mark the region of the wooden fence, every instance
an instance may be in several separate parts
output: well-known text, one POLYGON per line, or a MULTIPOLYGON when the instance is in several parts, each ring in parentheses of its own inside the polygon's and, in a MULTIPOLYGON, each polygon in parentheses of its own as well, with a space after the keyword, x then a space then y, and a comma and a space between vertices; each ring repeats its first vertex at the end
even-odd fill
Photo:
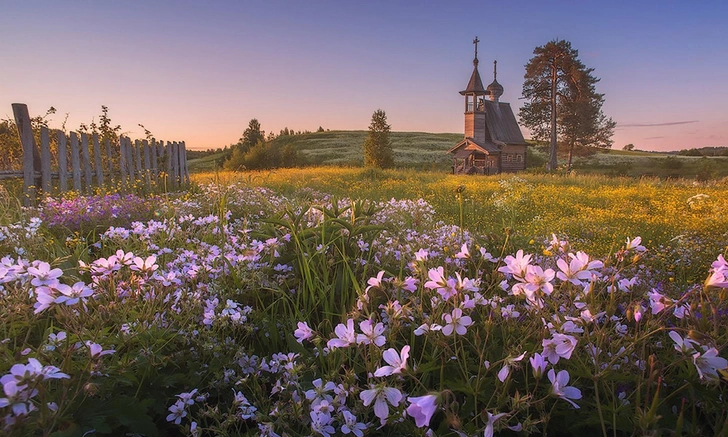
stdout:
POLYGON ((102 144, 97 133, 90 134, 72 132, 68 135, 64 132, 57 130, 52 131, 45 127, 40 127, 40 151, 34 137, 27 105, 12 104, 15 121, 23 149, 23 172, 0 171, 0 179, 23 177, 25 204, 34 204, 39 193, 64 192, 70 190, 90 194, 94 187, 113 187, 126 191, 144 187, 148 190, 153 188, 174 189, 190 183, 187 164, 185 143, 148 140, 133 140, 123 135, 113 142, 107 139, 102 144), (52 169, 51 144, 51 134, 57 138, 57 170, 52 169), (58 179, 58 185, 54 186, 53 179, 58 179))

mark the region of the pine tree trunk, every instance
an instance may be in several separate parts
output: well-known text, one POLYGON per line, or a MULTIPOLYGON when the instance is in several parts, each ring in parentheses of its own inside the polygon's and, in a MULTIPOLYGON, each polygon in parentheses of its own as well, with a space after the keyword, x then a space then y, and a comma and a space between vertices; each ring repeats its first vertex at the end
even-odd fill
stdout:
POLYGON ((557 149, 556 112, 556 107, 557 75, 557 69, 555 65, 552 65, 551 90, 551 132, 550 155, 548 167, 548 171, 555 171, 557 167, 557 149))

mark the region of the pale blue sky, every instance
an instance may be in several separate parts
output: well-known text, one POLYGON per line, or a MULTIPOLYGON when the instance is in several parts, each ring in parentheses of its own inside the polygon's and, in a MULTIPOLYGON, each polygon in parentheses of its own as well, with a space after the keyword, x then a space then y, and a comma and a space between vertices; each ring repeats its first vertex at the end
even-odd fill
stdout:
POLYGON ((461 2, 301 1, 144 1, 120 2, 27 0, 2 4, 0 38, 5 42, 0 67, 0 118, 12 116, 11 102, 27 103, 33 116, 54 105, 59 111, 50 125, 59 128, 67 112, 69 129, 98 116, 101 104, 109 106, 112 120, 134 136, 141 136, 140 122, 160 138, 185 141, 192 148, 220 147, 237 141, 250 119, 257 117, 266 131, 317 129, 367 129, 373 110, 384 108, 394 131, 463 132, 462 90, 472 72, 473 38, 479 36, 480 72, 487 84, 492 80, 492 59, 498 59, 498 81, 506 88, 502 100, 520 108, 524 68, 535 47, 556 38, 570 40, 582 60, 601 80, 597 89, 606 95, 605 113, 618 122, 614 147, 630 143, 647 150, 666 150, 728 144, 728 86, 725 79, 728 71, 728 6, 720 1, 682 2, 465 1, 461 2))

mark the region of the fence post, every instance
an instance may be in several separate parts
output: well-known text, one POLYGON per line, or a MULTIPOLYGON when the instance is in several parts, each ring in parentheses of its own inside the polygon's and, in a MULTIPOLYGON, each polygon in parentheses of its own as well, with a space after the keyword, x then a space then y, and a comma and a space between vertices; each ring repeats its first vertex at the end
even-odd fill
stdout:
POLYGON ((142 165, 141 152, 142 145, 141 141, 137 139, 134 144, 135 144, 135 158, 137 173, 137 180, 141 182, 143 174, 143 169, 142 165))
POLYGON ((126 143, 127 157, 127 163, 129 168, 130 184, 131 187, 134 187, 136 179, 136 173, 137 169, 135 169, 135 155, 133 146, 132 142, 130 138, 126 137, 125 139, 126 143))
POLYGON ((184 165, 185 161, 184 160, 184 143, 179 141, 178 146, 178 170, 180 185, 185 185, 184 165))
POLYGON ((51 183, 51 162, 50 145, 49 132, 47 126, 41 126, 40 135, 41 133, 41 182, 43 195, 47 195, 50 194, 52 184, 51 183))
POLYGON ((70 136, 71 140, 71 163, 73 176, 73 180, 74 190, 81 192, 81 173, 80 169, 79 148, 79 141, 78 136, 76 132, 71 132, 70 136))
POLYGON ((109 186, 113 186, 114 175, 113 174, 114 169, 112 153, 111 143, 109 138, 106 138, 105 142, 106 154, 107 160, 106 158, 108 172, 108 176, 109 186))
POLYGON ((148 191, 151 187, 151 179, 150 175, 151 171, 150 154, 150 148, 149 143, 146 139, 142 141, 143 148, 144 162, 144 166, 145 184, 148 191))
POLYGON ((68 168, 67 163, 67 151, 66 147, 67 139, 65 132, 58 130, 57 132, 58 146, 58 154, 59 176, 59 188, 61 192, 67 191, 68 168))
POLYGON ((97 181, 98 186, 101 187, 104 183, 104 178, 103 171, 101 150, 100 146, 98 133, 94 132, 93 135, 93 145, 94 155, 95 169, 97 181))
POLYGON ((166 178, 167 182, 167 191, 173 186, 174 182, 173 173, 172 144, 168 140, 165 149, 165 156, 167 172, 166 178))
POLYGON ((82 131, 81 136, 81 142, 82 150, 81 148, 84 169, 85 185, 85 189, 86 193, 91 194, 92 180, 92 173, 90 159, 89 147, 88 138, 88 134, 82 131))
POLYGON ((175 182, 178 187, 182 184, 179 183, 181 182, 180 175, 180 165, 179 167, 180 159, 179 157, 180 153, 180 147, 179 143, 175 141, 174 144, 174 164, 175 182))
POLYGON ((39 155, 36 149, 29 115, 27 105, 13 102, 12 106, 16 125, 23 149, 23 166, 25 205, 28 206, 36 203, 36 190, 39 185, 35 175, 36 167, 36 155, 39 155))
POLYGON ((166 160, 165 149, 164 141, 162 140, 157 143, 158 166, 157 173, 158 183, 164 184, 164 177, 163 175, 165 171, 165 164, 166 160))
POLYGON ((183 140, 181 144, 182 144, 183 166, 183 172, 185 184, 190 184, 190 178, 187 160, 186 147, 185 143, 183 140))
POLYGON ((151 138, 150 153, 151 165, 152 173, 155 184, 158 182, 157 163, 157 158, 158 152, 157 154, 158 147, 155 138, 151 138))
POLYGON ((119 147, 120 169, 121 178, 120 185, 123 190, 127 184, 127 177, 126 154, 127 156, 126 148, 126 144, 125 140, 123 136, 119 136, 119 147))

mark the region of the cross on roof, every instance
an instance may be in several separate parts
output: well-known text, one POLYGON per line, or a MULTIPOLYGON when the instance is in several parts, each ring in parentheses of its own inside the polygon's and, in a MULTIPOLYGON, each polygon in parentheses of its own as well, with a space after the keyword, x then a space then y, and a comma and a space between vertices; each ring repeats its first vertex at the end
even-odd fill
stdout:
POLYGON ((474 40, 473 39, 473 43, 475 46, 475 58, 477 61, 477 52, 478 48, 477 45, 480 41, 477 36, 476 36, 474 40))

